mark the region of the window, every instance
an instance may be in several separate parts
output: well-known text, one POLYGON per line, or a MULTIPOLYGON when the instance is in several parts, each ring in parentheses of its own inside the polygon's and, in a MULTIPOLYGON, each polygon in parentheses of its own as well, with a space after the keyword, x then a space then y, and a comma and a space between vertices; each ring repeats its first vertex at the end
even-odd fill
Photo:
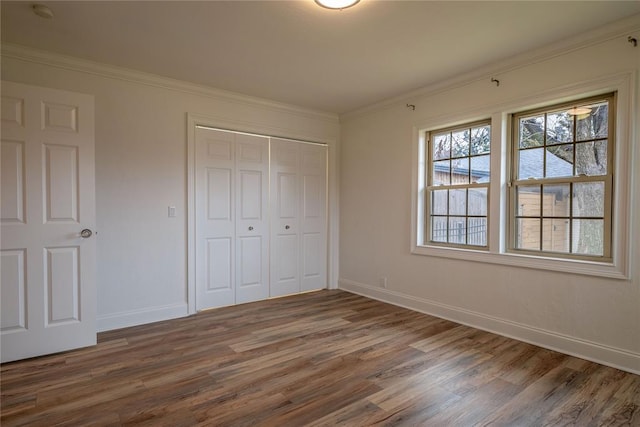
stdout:
POLYGON ((513 153, 511 173, 512 179, 509 193, 510 203, 510 238, 509 246, 511 250, 558 257, 603 260, 611 258, 611 233, 613 174, 612 167, 613 139, 614 108, 614 94, 514 114, 512 121, 512 145, 513 153))
POLYGON ((427 195, 428 241, 432 244, 438 245, 483 248, 487 248, 488 205, 490 174, 490 153, 491 133, 489 121, 484 121, 451 128, 435 130, 427 133, 429 166, 427 170, 427 195))
POLYGON ((622 73, 608 78, 510 100, 502 104, 487 104, 476 109, 454 112, 447 118, 440 115, 416 125, 414 150, 411 253, 422 255, 621 279, 629 279, 632 244, 629 233, 631 217, 632 142, 635 129, 633 95, 634 73, 622 73), (482 117, 490 117, 483 121, 473 121, 482 117))

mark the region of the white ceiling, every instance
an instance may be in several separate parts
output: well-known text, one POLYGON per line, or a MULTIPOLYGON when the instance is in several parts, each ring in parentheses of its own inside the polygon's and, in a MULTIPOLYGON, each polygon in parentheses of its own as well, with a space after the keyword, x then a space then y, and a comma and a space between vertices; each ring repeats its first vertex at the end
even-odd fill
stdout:
POLYGON ((311 0, 290 1, 147 1, 102 2, 94 1, 41 1, 52 9, 56 16, 51 21, 32 14, 30 1, 1 1, 2 41, 92 60, 245 94, 335 113, 344 113, 461 74, 514 55, 549 44, 640 12, 640 1, 470 1, 386 1, 364 0, 350 9, 335 11, 320 8, 311 0))

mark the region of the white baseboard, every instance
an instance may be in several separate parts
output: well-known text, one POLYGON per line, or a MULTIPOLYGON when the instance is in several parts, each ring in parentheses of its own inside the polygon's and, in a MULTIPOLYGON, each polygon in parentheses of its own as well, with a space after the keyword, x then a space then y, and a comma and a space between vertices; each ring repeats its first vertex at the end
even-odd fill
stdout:
POLYGON ((345 279, 339 279, 339 289, 448 320, 473 327, 563 353, 636 374, 640 374, 640 354, 596 343, 511 321, 417 297, 386 289, 345 279))
POLYGON ((147 308, 143 309, 124 312, 120 312, 102 316, 98 316, 97 321, 97 326, 98 332, 102 332, 110 330, 145 324, 160 321, 188 316, 188 307, 186 303, 180 303, 171 305, 147 308))

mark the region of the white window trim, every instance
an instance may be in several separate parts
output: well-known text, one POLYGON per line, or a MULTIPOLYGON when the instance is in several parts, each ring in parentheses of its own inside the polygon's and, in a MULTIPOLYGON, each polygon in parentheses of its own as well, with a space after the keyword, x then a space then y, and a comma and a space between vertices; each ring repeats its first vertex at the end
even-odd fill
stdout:
POLYGON ((502 104, 488 106, 480 110, 462 112, 455 116, 435 117, 418 124, 413 128, 412 177, 412 207, 411 254, 421 255, 528 268, 621 279, 628 279, 632 241, 629 237, 632 172, 631 168, 632 156, 632 146, 636 133, 634 117, 636 71, 630 71, 594 80, 557 88, 502 104), (616 130, 614 182, 612 249, 612 262, 602 262, 556 258, 507 252, 506 238, 509 221, 508 214, 508 164, 511 160, 508 154, 508 139, 510 124, 509 114, 584 97, 617 91, 616 110, 616 130), (424 138, 425 131, 479 120, 491 116, 491 166, 492 174, 490 182, 488 250, 434 246, 425 241, 425 201, 426 189, 425 158, 426 142, 424 138))

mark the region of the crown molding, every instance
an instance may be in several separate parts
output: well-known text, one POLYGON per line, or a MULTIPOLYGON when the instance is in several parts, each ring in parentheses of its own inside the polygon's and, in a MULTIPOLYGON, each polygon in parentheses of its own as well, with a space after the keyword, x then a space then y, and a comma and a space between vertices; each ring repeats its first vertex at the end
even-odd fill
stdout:
POLYGON ((120 80, 164 89, 177 91, 188 94, 202 96, 249 106, 259 106, 306 118, 337 124, 339 120, 339 115, 333 113, 301 107, 257 97, 250 96, 228 91, 139 71, 60 54, 15 44, 3 42, 1 46, 1 56, 7 58, 11 58, 67 70, 90 74, 112 79, 120 80))
POLYGON ((528 66, 579 50, 603 43, 617 38, 624 37, 626 43, 626 37, 635 32, 640 31, 640 13, 590 31, 573 36, 561 41, 522 53, 500 61, 477 68, 472 71, 438 82, 426 86, 340 115, 340 121, 346 120, 369 113, 402 105, 404 107, 407 102, 411 103, 416 98, 428 96, 451 90, 480 81, 489 79, 528 66))

